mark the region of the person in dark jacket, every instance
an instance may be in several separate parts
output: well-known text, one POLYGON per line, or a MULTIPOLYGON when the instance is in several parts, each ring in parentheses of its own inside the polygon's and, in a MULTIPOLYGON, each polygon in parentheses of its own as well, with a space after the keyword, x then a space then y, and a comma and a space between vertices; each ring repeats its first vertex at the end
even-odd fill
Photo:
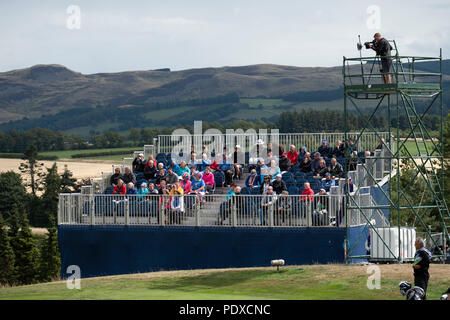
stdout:
POLYGON ((307 148, 306 146, 302 146, 299 152, 296 160, 296 164, 299 165, 300 165, 300 164, 305 157, 308 152, 307 148))
POLYGON ((126 194, 137 194, 137 190, 132 182, 129 182, 127 185, 127 190, 126 194))
POLYGON ((270 175, 266 175, 265 174, 264 179, 260 186, 260 194, 266 194, 269 187, 272 187, 271 178, 271 176, 270 175))
POLYGON ((317 150, 319 154, 325 158, 326 158, 330 157, 331 153, 332 150, 328 144, 328 143, 327 139, 323 139, 322 142, 321 146, 319 146, 318 150, 317 150))
POLYGON ((331 160, 330 166, 328 167, 328 171, 331 175, 332 179, 339 178, 341 178, 343 174, 343 169, 342 165, 338 162, 337 162, 336 158, 332 157, 331 160))
POLYGON ((110 178, 110 185, 114 187, 116 187, 119 179, 122 179, 121 169, 118 167, 115 168, 115 172, 110 178))
POLYGON ((373 49, 376 53, 376 55, 380 57, 382 68, 380 72, 384 74, 383 79, 387 85, 391 83, 391 77, 389 73, 392 64, 391 51, 393 49, 388 40, 382 37, 380 33, 375 33, 373 41, 368 43, 369 44, 369 48, 373 49))
POLYGON ((158 185, 162 183, 160 182, 164 180, 167 184, 166 177, 166 170, 162 168, 162 169, 158 170, 160 171, 156 173, 158 174, 155 174, 156 180, 156 184, 158 185))
POLYGON ((339 140, 336 142, 336 146, 333 149, 331 153, 331 155, 332 157, 341 158, 345 157, 344 150, 344 145, 341 140, 339 140))
POLYGON ((281 197, 278 197, 277 201, 275 203, 275 217, 274 215, 275 221, 275 225, 283 225, 286 221, 290 222, 287 224, 290 225, 291 219, 292 202, 290 197, 288 191, 284 191, 281 193, 281 197))
POLYGON ((314 177, 320 179, 325 178, 326 174, 327 172, 328 174, 328 168, 326 167, 326 163, 324 159, 320 160, 319 165, 314 172, 314 177))
POLYGON ((126 167, 125 169, 125 173, 123 174, 122 179, 127 186, 131 181, 134 184, 136 184, 136 179, 135 175, 131 172, 130 168, 126 167))
POLYGON ((415 247, 417 251, 415 255, 413 264, 414 276, 414 285, 422 288, 425 292, 424 301, 426 298, 426 293, 428 282, 430 276, 428 271, 431 258, 431 252, 424 247, 425 244, 422 238, 418 237, 415 241, 415 247))
POLYGON ((155 179, 155 175, 157 170, 153 160, 149 160, 146 164, 144 168, 144 175, 145 179, 149 180, 151 179, 155 179))
POLYGON ((312 170, 312 166, 311 168, 312 162, 309 151, 308 153, 307 151, 304 158, 299 165, 300 171, 306 173, 311 172, 312 170))
POLYGON ((321 154, 319 152, 315 152, 314 157, 314 158, 311 163, 311 171, 313 171, 315 175, 318 172, 316 172, 320 165, 320 163, 322 159, 321 154))
POLYGON ((279 165, 280 171, 289 171, 291 164, 291 163, 290 159, 288 159, 285 152, 283 152, 279 161, 279 165))
POLYGON ((250 173, 246 179, 245 183, 246 187, 252 188, 254 187, 258 187, 260 183, 258 175, 256 169, 252 169, 250 173))
POLYGON ((277 194, 281 194, 282 192, 287 190, 286 185, 286 183, 282 180, 282 176, 281 174, 277 174, 276 178, 272 183, 273 191, 277 194))
POLYGON ((142 153, 141 153, 133 160, 132 164, 133 172, 137 173, 142 172, 144 172, 144 167, 145 169, 146 162, 142 153))

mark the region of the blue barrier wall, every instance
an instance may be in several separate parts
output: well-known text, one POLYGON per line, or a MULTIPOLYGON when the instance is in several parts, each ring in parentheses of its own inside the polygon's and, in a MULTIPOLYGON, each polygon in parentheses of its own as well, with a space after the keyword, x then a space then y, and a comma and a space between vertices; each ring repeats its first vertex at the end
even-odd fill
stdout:
POLYGON ((81 270, 81 276, 86 277, 166 270, 266 266, 270 265, 270 259, 283 258, 290 265, 320 263, 344 263, 343 243, 345 238, 345 228, 257 228, 193 227, 129 226, 68 226, 60 225, 58 229, 58 237, 61 254, 62 277, 67 278, 66 270, 69 265, 78 265, 81 270))
MULTIPOLYGON (((366 243, 369 233, 370 226, 365 224, 360 226, 349 227, 348 231, 349 251, 349 256, 362 256, 368 254, 366 247, 366 243)), ((368 261, 364 258, 350 258, 349 261, 351 263, 358 263, 368 261)))

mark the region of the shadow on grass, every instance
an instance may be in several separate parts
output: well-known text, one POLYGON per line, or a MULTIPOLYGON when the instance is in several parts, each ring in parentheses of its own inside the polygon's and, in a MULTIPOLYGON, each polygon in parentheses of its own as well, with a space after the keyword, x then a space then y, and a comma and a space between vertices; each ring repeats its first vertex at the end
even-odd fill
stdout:
POLYGON ((284 280, 291 275, 301 273, 305 270, 289 269, 283 269, 278 272, 275 270, 253 270, 239 271, 217 272, 204 275, 180 277, 175 279, 173 278, 156 279, 151 281, 149 285, 149 289, 171 290, 192 291, 224 288, 229 287, 241 286, 258 281, 271 280, 284 280))

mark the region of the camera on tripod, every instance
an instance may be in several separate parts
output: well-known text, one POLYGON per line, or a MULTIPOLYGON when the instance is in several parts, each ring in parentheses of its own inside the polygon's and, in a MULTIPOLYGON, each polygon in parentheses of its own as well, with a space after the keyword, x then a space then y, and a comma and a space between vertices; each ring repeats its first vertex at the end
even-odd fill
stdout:
MULTIPOLYGON (((371 42, 365 42, 364 45, 364 47, 367 49, 371 49, 373 47, 373 43, 371 42)), ((363 45, 362 45, 359 43, 357 43, 357 48, 360 52, 362 48, 363 46, 363 45)))

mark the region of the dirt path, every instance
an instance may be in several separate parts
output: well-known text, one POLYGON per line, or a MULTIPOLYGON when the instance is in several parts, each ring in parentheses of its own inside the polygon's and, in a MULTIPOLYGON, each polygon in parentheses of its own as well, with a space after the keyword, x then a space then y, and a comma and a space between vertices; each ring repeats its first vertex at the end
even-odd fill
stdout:
MULTIPOLYGON (((67 165, 69 170, 72 171, 74 177, 78 179, 100 177, 103 172, 108 172, 112 170, 111 166, 114 162, 110 161, 84 161, 58 160, 56 163, 58 167, 58 172, 62 173, 64 170, 64 166, 67 165)), ((18 168, 22 160, 18 159, 12 159, 0 158, 0 172, 5 172, 11 170, 15 172, 20 173, 18 168)), ((41 161, 45 167, 49 168, 53 165, 54 161, 41 161)))

